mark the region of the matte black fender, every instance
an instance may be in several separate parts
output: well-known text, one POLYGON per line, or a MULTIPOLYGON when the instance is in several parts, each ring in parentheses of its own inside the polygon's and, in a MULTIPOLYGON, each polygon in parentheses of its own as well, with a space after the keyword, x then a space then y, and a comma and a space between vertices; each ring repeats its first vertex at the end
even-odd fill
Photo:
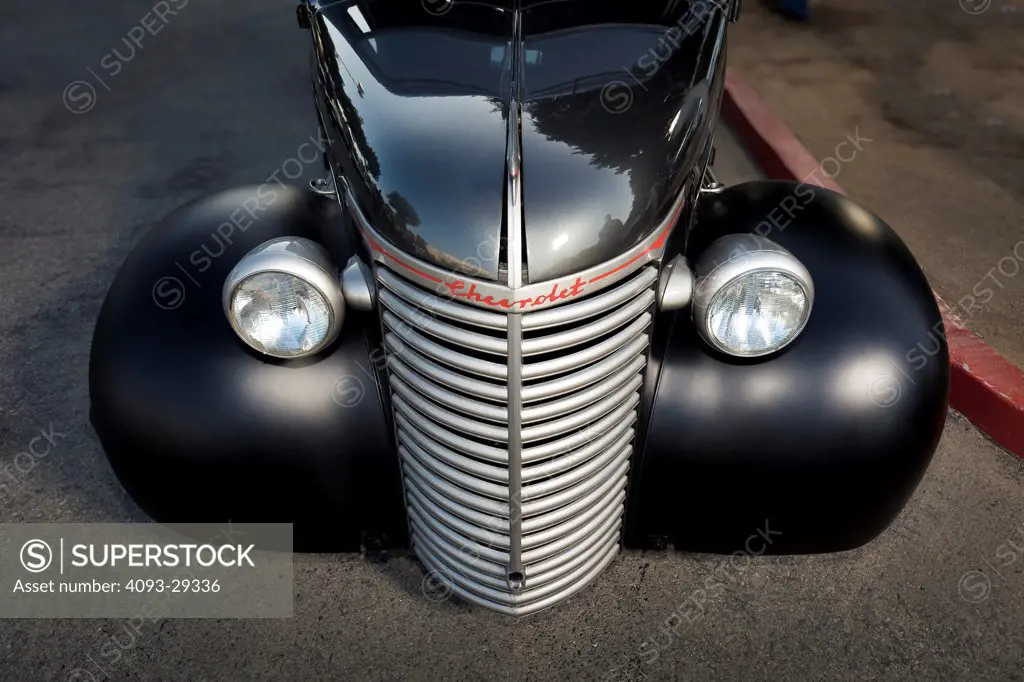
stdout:
POLYGON ((91 418, 114 471, 136 502, 158 522, 266 521, 295 523, 297 548, 355 550, 367 534, 386 543, 404 544, 406 532, 398 466, 370 352, 374 316, 348 309, 340 338, 321 354, 305 360, 283 361, 261 357, 238 339, 222 313, 221 290, 228 271, 251 249, 270 238, 292 235, 323 242, 342 267, 350 254, 338 204, 301 189, 245 187, 209 196, 180 208, 157 225, 128 256, 108 292, 94 332, 90 369, 91 418))
POLYGON ((853 201, 831 191, 792 182, 759 180, 701 198, 695 227, 685 250, 692 264, 712 241, 726 234, 755 232, 789 249, 810 271, 816 291, 811 317, 803 334, 779 354, 756 360, 737 360, 712 351, 698 336, 688 310, 658 316, 649 384, 652 393, 644 447, 637 455, 627 516, 629 545, 652 546, 669 540, 679 549, 722 552, 787 553, 838 551, 857 547, 875 538, 898 515, 921 479, 939 442, 947 411, 950 366, 941 317, 928 282, 909 251, 889 226, 853 201))

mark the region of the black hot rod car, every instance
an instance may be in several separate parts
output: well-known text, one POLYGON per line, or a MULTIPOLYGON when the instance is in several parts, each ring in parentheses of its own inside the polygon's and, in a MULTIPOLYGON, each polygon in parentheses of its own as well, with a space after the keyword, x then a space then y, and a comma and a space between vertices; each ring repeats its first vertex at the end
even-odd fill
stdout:
POLYGON ((945 345, 922 367, 908 368, 906 354, 942 324, 930 287, 910 252, 884 222, 852 200, 815 186, 768 180, 725 187, 713 177, 716 123, 724 85, 727 31, 739 2, 557 0, 309 0, 298 5, 298 22, 311 38, 313 96, 324 145, 325 178, 306 188, 265 185, 229 190, 182 206, 151 231, 131 253, 109 290, 95 329, 90 368, 91 418, 114 470, 139 505, 158 521, 294 521, 300 550, 408 547, 467 601, 508 614, 529 614, 566 598, 595 578, 623 546, 758 554, 824 552, 855 548, 877 536, 899 513, 924 473, 944 426, 950 377, 945 345), (204 256, 201 282, 184 266, 215 233, 226 249, 204 256))

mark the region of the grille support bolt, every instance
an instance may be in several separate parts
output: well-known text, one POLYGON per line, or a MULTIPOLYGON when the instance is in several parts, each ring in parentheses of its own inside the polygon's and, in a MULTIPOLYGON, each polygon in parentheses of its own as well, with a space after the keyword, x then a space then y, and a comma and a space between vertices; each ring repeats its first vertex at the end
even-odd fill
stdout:
POLYGON ((511 591, 516 592, 520 592, 525 586, 525 575, 523 572, 515 571, 509 571, 507 574, 507 583, 511 591))

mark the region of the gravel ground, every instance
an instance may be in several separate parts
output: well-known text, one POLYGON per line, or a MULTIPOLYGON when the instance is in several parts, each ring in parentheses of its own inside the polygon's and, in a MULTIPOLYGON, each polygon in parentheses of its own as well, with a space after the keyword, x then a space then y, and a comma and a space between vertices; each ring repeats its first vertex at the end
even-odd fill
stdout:
MULTIPOLYGON (((626 553, 590 588, 553 610, 517 622, 450 601, 435 603, 422 596, 420 569, 404 555, 378 564, 356 556, 312 555, 296 557, 294 618, 286 620, 161 620, 133 634, 121 620, 0 620, 0 680, 34 680, 554 679, 1024 680, 1024 550, 1007 550, 1010 542, 1024 548, 1024 475, 1018 462, 987 442, 966 421, 952 417, 931 470, 905 512, 881 538, 861 550, 840 555, 749 560, 721 569, 721 557, 667 553, 626 553), (640 656, 640 644, 680 618, 673 615, 711 579, 721 586, 700 617, 658 637, 657 657, 640 656), (115 661, 101 653, 114 640, 123 656, 115 661)), ((101 62, 134 26, 150 6, 81 9, 65 0, 0 8, 0 267, 7 283, 0 296, 0 467, 7 467, 37 432, 51 424, 67 437, 2 492, 0 522, 145 521, 144 517, 120 489, 87 422, 87 356, 93 322, 108 283, 133 242, 160 216, 184 201, 227 186, 262 180, 278 170, 314 132, 303 41, 287 4, 263 0, 227 5, 190 3, 110 78, 101 62), (76 79, 96 83, 94 107, 74 115, 62 103, 62 92, 76 79), (106 76, 104 88, 88 70, 106 76)), ((948 200, 942 186, 926 185, 915 196, 926 205, 948 200)), ((738 158, 733 160, 733 177, 751 174, 738 158)), ((75 107, 85 103, 81 87, 68 98, 75 107)))

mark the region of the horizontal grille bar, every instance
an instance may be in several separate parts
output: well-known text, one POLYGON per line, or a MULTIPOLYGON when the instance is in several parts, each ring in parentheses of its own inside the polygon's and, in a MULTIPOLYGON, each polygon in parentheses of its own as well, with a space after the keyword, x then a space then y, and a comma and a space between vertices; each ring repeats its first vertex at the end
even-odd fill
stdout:
POLYGON ((571 549, 552 558, 532 565, 531 584, 538 586, 559 578, 579 565, 581 559, 592 555, 618 543, 618 534, 622 524, 621 519, 617 521, 602 532, 583 540, 571 549))
POLYGON ((508 487, 493 483, 458 468, 437 457, 431 455, 412 439, 407 436, 407 431, 400 426, 398 430, 399 450, 406 457, 415 456, 419 462, 439 475, 471 492, 501 500, 508 500, 508 487))
POLYGON ((435 517, 424 514, 421 508, 415 500, 407 499, 407 510, 413 530, 419 529, 428 534, 434 534, 445 539, 451 544, 460 548, 460 552, 469 556, 478 557, 505 566, 509 560, 508 551, 504 552, 461 535, 439 519, 435 517))
POLYGON ((601 435, 580 448, 546 460, 542 463, 525 466, 523 472, 523 482, 528 483, 560 474, 591 459, 617 442, 628 442, 632 437, 632 419, 622 421, 601 435))
POLYGON ((382 317, 385 325, 411 347, 429 357, 457 369, 481 376, 502 379, 507 378, 507 369, 506 365, 480 359, 473 356, 455 351, 448 347, 432 341, 415 331, 389 311, 383 310, 382 317))
POLYGON ((503 385, 485 382, 472 377, 461 375, 437 364, 428 359, 408 346, 394 334, 385 334, 386 349, 424 376, 431 379, 439 385, 456 387, 471 394, 496 401, 506 402, 506 390, 503 385))
POLYGON ((596 402, 587 407, 567 416, 522 429, 522 438, 524 442, 529 442, 552 437, 574 430, 584 428, 625 402, 642 384, 643 378, 638 374, 629 378, 627 382, 596 402))
POLYGON ((523 486, 523 497, 528 502, 537 500, 535 505, 527 506, 523 514, 544 512, 548 506, 538 499, 543 497, 572 487, 573 491, 582 494, 585 490, 578 486, 608 467, 622 461, 627 461, 631 451, 631 444, 620 438, 613 447, 586 463, 564 474, 527 486, 523 486))
POLYGON ((544 404, 537 404, 527 407, 523 410, 523 423, 527 424, 557 415, 564 414, 583 407, 599 400, 618 388, 638 374, 645 364, 645 357, 637 355, 626 364, 612 374, 587 388, 562 399, 544 404))
POLYGON ((596 478, 596 484, 577 499, 570 503, 566 503, 550 512, 529 517, 523 521, 523 533, 532 533, 556 526, 565 520, 583 513, 587 509, 595 506, 601 499, 605 499, 617 489, 625 485, 624 475, 628 469, 628 462, 618 466, 612 475, 602 478, 596 478))
POLYGON ((380 268, 377 274, 381 283, 391 291, 410 303, 422 309, 450 319, 486 328, 504 330, 507 326, 507 318, 505 314, 492 313, 476 308, 457 304, 418 289, 414 285, 406 283, 386 269, 380 268))
POLYGON ((424 331, 442 340, 461 345, 471 349, 478 350, 498 355, 504 355, 506 351, 506 344, 504 339, 473 332, 444 322, 436 318, 419 311, 403 302, 386 289, 380 292, 379 300, 397 317, 415 329, 424 331))
MULTIPOLYGON (((486 445, 459 435, 430 420, 409 406, 407 402, 399 395, 394 395, 393 404, 396 411, 396 420, 412 434, 423 433, 422 439, 419 435, 412 435, 423 447, 448 451, 448 449, 437 447, 439 443, 469 455, 493 462, 507 463, 507 451, 486 445), (409 423, 414 427, 409 429, 409 423)), ((463 464, 453 464, 473 473, 492 480, 507 480, 507 468, 504 474, 498 474, 500 468, 474 464, 466 457, 453 452, 446 460, 450 463, 457 461, 463 464)))
POLYGON ((524 379, 532 379, 561 373, 590 363, 600 359, 627 345, 631 341, 641 336, 643 331, 652 322, 652 316, 648 313, 644 313, 641 317, 613 336, 597 344, 572 354, 559 357, 554 359, 525 365, 523 372, 524 379))
MULTIPOLYGON (((508 434, 507 429, 481 422, 447 410, 442 406, 427 398, 426 395, 410 388, 398 375, 392 377, 392 387, 396 394, 403 399, 403 404, 407 402, 419 412, 430 418, 449 429, 483 439, 499 441, 507 441, 508 434)), ((467 445, 468 451, 476 455, 474 445, 467 445)), ((499 457, 499 461, 505 461, 505 457, 499 457)), ((486 455, 478 455, 486 458, 486 455)))
POLYGON ((628 461, 620 458, 613 460, 605 466, 589 470, 594 473, 592 479, 587 480, 585 485, 564 488, 556 492, 537 499, 530 503, 524 505, 523 516, 528 517, 543 514, 552 510, 556 510, 565 505, 569 505, 594 489, 601 487, 608 479, 625 474, 628 469, 628 461))
POLYGON ((599 318, 588 324, 573 328, 568 331, 540 336, 526 340, 523 345, 523 353, 528 356, 561 349, 580 344, 619 328, 642 314, 651 307, 655 298, 654 291, 646 291, 612 314, 599 318))
POLYGON ((508 503, 474 493, 439 475, 429 468, 424 466, 407 452, 402 454, 406 473, 413 476, 418 483, 428 485, 439 493, 464 506, 494 516, 509 517, 508 503))
POLYGON ((604 378, 639 358, 645 360, 643 355, 648 341, 646 334, 632 340, 625 346, 601 361, 574 373, 550 381, 534 383, 523 388, 523 401, 529 403, 560 396, 580 389, 604 378))
POLYGON ((530 565, 555 556, 567 550, 593 533, 602 532, 621 518, 622 511, 621 507, 609 506, 597 517, 588 524, 581 527, 553 542, 539 546, 524 553, 523 561, 530 565))
POLYGON ((462 536, 468 538, 488 547, 507 551, 509 547, 509 535, 492 531, 461 519, 425 497, 419 496, 418 491, 415 487, 407 487, 408 503, 412 506, 438 520, 462 536))
POLYGON ((396 375, 423 394, 428 395, 439 403, 451 409, 482 419, 500 422, 507 422, 507 409, 470 398, 442 387, 417 372, 403 362, 396 356, 390 356, 388 360, 388 365, 396 375))
POLYGON ((463 520, 485 529, 497 532, 508 532, 508 516, 507 512, 503 515, 494 515, 480 512, 458 502, 440 493, 436 487, 426 483, 420 478, 413 468, 409 467, 406 473, 406 485, 408 489, 422 499, 426 499, 439 506, 463 520))
POLYGON ((657 279, 657 271, 653 268, 646 268, 622 285, 581 301, 523 315, 523 329, 529 331, 574 322, 617 308, 652 286, 657 279))
POLYGON ((576 432, 564 438, 524 449, 523 454, 523 463, 528 463, 554 456, 582 446, 613 429, 625 419, 635 419, 635 409, 639 402, 639 394, 633 394, 628 397, 626 402, 620 405, 613 411, 582 430, 576 432))

